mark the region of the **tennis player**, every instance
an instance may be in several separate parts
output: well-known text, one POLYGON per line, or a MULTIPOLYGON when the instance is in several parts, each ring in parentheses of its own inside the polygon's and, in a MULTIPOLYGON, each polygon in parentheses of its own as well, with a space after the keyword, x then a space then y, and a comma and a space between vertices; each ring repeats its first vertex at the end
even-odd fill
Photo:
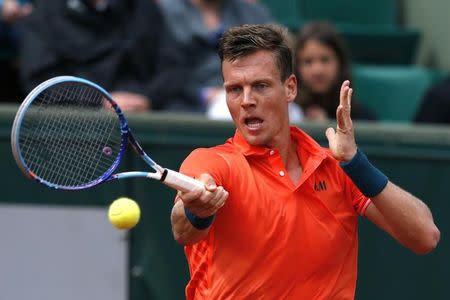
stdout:
POLYGON ((337 109, 337 129, 329 128, 325 131, 329 142, 329 149, 321 147, 301 129, 289 126, 288 103, 294 100, 297 93, 297 82, 293 72, 291 52, 283 29, 269 25, 246 25, 232 28, 223 35, 219 48, 228 107, 237 129, 234 136, 223 145, 193 151, 182 164, 181 171, 204 182, 207 190, 177 194, 171 216, 174 238, 184 245, 190 271, 190 280, 186 288, 186 299, 354 299, 357 269, 357 215, 363 215, 394 237, 400 243, 418 254, 424 254, 433 250, 439 241, 440 233, 433 221, 431 212, 423 202, 390 182, 386 176, 372 165, 356 144, 350 115, 352 90, 348 81, 343 82, 340 94, 340 104, 337 109))

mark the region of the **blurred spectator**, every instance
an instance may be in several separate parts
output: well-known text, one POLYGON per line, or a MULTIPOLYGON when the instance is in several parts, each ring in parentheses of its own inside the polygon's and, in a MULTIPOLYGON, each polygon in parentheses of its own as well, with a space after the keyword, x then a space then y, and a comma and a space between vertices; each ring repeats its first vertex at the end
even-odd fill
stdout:
POLYGON ((157 105, 164 93, 158 94, 157 90, 163 80, 159 76, 159 52, 168 50, 163 46, 164 24, 158 8, 154 2, 149 0, 38 0, 34 10, 25 26, 22 53, 23 64, 22 75, 23 86, 27 92, 46 79, 61 75, 72 75, 82 77, 97 83, 110 92, 124 111, 143 111, 157 105))
POLYGON ((22 95, 19 84, 19 72, 18 49, 21 36, 21 32, 20 27, 22 20, 32 12, 33 6, 25 1, 7 0, 0 0, 0 89, 2 92, 0 98, 1 102, 20 102, 22 95))
MULTIPOLYGON (((342 39, 332 25, 324 22, 311 22, 302 27, 297 37, 295 44, 294 58, 298 77, 299 87, 297 102, 302 106, 306 120, 324 121, 322 120, 333 119, 336 117, 336 108, 339 104, 339 92, 342 82, 347 79, 351 81, 351 67, 349 55, 342 39)), ((357 120, 375 120, 374 114, 353 99, 352 102, 352 119, 357 120)))
POLYGON ((415 122, 422 123, 431 123, 450 124, 450 78, 447 79, 434 86, 429 89, 425 95, 421 105, 415 117, 415 122))
POLYGON ((0 20, 10 24, 20 20, 30 14, 32 10, 32 4, 28 3, 28 1, 4 0, 0 0, 0 20))
POLYGON ((165 110, 180 111, 205 112, 210 108, 208 116, 215 119, 228 119, 229 115, 225 103, 225 98, 220 62, 217 53, 218 41, 225 30, 233 26, 244 24, 267 23, 273 21, 266 8, 260 5, 242 0, 158 0, 159 4, 168 26, 175 40, 174 46, 183 63, 176 66, 174 72, 181 74, 184 80, 181 86, 172 85, 173 91, 172 97, 164 106, 165 110))

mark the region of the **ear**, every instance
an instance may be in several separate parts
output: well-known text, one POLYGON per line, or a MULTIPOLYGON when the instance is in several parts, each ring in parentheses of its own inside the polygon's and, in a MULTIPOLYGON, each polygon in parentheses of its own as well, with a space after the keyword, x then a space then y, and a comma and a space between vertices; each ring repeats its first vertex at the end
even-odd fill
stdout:
POLYGON ((292 74, 285 80, 284 85, 285 91, 287 98, 287 102, 291 102, 294 101, 297 95, 297 79, 295 75, 293 74, 292 74))

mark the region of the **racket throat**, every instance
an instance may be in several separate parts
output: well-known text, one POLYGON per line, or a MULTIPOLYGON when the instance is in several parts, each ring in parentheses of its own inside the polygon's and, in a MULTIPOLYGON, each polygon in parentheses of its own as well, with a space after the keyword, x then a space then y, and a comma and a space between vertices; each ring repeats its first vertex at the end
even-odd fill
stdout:
POLYGON ((168 174, 168 170, 167 169, 163 169, 161 176, 161 178, 159 180, 162 182, 164 182, 168 174))

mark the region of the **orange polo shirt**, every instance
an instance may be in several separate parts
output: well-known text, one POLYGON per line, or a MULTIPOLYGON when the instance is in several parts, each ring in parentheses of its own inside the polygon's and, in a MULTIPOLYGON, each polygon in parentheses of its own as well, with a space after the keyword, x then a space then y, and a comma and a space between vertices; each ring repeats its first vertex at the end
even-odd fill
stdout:
POLYGON ((224 207, 218 212, 206 238, 192 246, 185 246, 191 277, 186 289, 186 299, 195 299, 354 299, 357 273, 357 215, 363 215, 370 202, 350 181, 327 149, 321 147, 310 136, 292 126, 291 135, 298 145, 297 151, 303 170, 299 184, 292 182, 276 149, 250 146, 238 132, 223 145, 195 150, 186 159, 180 168, 183 173, 196 177, 202 173, 208 173, 229 192, 229 197, 224 207))

